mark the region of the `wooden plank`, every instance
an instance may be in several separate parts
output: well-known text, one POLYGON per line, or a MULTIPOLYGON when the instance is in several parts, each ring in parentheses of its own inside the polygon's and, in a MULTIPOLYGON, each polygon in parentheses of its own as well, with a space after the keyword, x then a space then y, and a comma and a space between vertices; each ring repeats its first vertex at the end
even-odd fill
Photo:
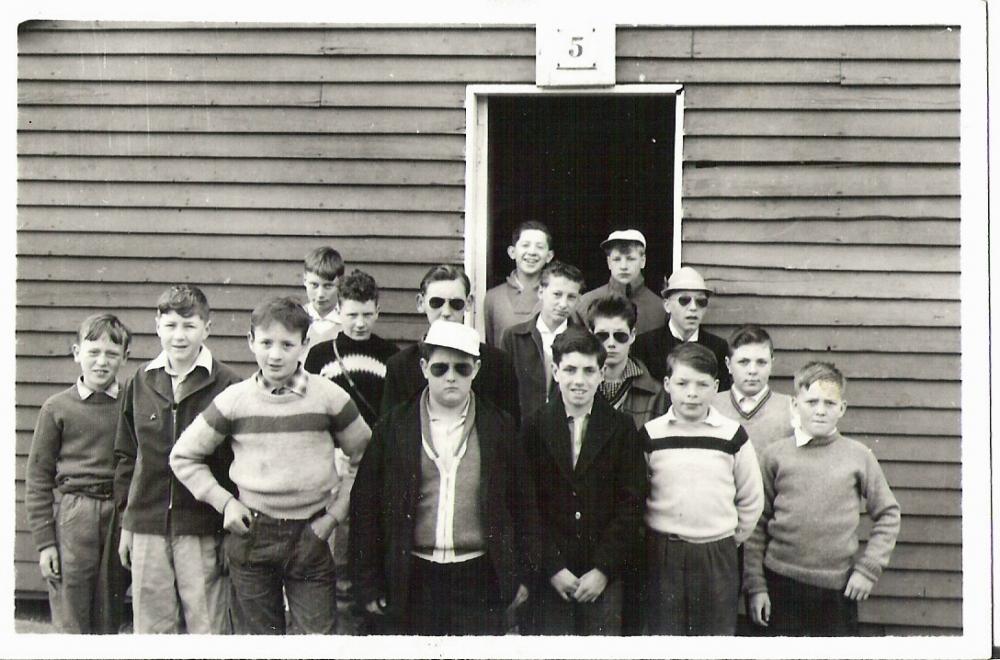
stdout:
MULTIPOLYGON (((284 262, 262 262, 258 260, 228 261, 223 269, 215 259, 164 260, 157 264, 155 269, 150 269, 148 260, 140 257, 118 257, 98 260, 86 258, 64 257, 22 256, 17 259, 19 277, 24 280, 52 281, 121 282, 157 282, 165 286, 174 283, 188 283, 200 286, 238 282, 248 285, 284 285, 300 282, 303 268, 301 258, 284 262)), ((418 264, 404 263, 392 264, 355 261, 355 255, 348 255, 348 269, 359 268, 372 275, 382 287, 403 288, 408 287, 415 290, 421 278, 433 264, 418 264)))
POLYGON ((959 327, 959 305, 955 302, 942 302, 840 299, 835 301, 825 299, 821 305, 816 302, 822 299, 798 298, 741 297, 717 297, 708 312, 712 323, 726 324, 741 323, 757 323, 766 327, 781 323, 790 323, 794 319, 811 325, 826 326, 832 340, 840 326, 864 327, 868 326, 959 327))
POLYGON ((121 107, 63 106, 22 106, 18 110, 18 130, 61 131, 87 131, 245 133, 340 133, 463 134, 465 129, 465 111, 461 109, 394 108, 390 109, 358 108, 256 108, 203 107, 195 111, 187 107, 121 107))
POLYGON ((958 138, 960 134, 960 115, 958 111, 895 111, 805 110, 801 111, 771 110, 764 111, 728 110, 684 110, 684 135, 696 135, 803 136, 941 138, 958 138))
POLYGON ((682 200, 684 219, 721 219, 848 218, 884 217, 889 218, 960 218, 959 196, 945 197, 871 198, 839 199, 782 198, 764 199, 732 199, 722 198, 708 199, 686 198, 682 200))
POLYGON ((465 165, 460 162, 391 160, 372 161, 264 158, 126 158, 72 157, 58 158, 21 156, 18 160, 18 180, 155 182, 236 183, 441 185, 463 185, 465 165))
MULTIPOLYGON (((881 464, 886 477, 891 485, 937 489, 954 490, 961 488, 961 464, 944 464, 912 463, 887 461, 881 464)), ((942 527, 936 528, 940 538, 961 539, 961 527, 959 523, 950 534, 942 527)), ((907 536, 908 540, 917 541, 923 540, 930 542, 932 537, 916 535, 916 531, 924 528, 916 528, 913 536, 907 536)), ((914 420, 922 416, 928 419, 936 419, 946 416, 940 412, 931 414, 913 415, 914 420)), ((846 432, 851 433, 848 429, 848 415, 844 419, 843 425, 846 432)), ((854 416, 862 414, 876 414, 875 411, 862 411, 854 416)), ((958 417, 953 417, 955 423, 953 433, 957 430, 958 417)), ((907 525, 911 524, 912 516, 907 516, 907 525)), ((928 528, 939 522, 929 521, 928 528)), ((939 421, 935 426, 944 426, 939 421)), ((930 430, 922 428, 920 430, 930 432, 930 430)), ((885 413, 878 413, 884 418, 885 413)))
POLYGON ((854 218, 836 220, 814 219, 757 220, 747 221, 733 219, 725 220, 700 220, 682 224, 683 241, 714 242, 760 242, 762 237, 787 243, 801 243, 917 245, 960 246, 960 222, 948 219, 917 219, 854 218))
POLYGON ((687 265, 705 268, 705 275, 711 273, 711 264, 728 265, 738 264, 743 267, 782 267, 788 270, 812 270, 835 271, 840 270, 882 272, 927 272, 958 273, 960 266, 959 251, 956 247, 876 245, 796 245, 794 250, 781 243, 759 244, 741 243, 727 244, 690 242, 685 243, 682 248, 682 260, 687 265))
MULTIPOLYGON (((18 58, 18 79, 24 80, 216 82, 391 82, 535 83, 535 57, 445 57, 410 56, 400 57, 370 56, 259 56, 141 55, 24 55, 18 58)), ((838 63, 826 63, 825 74, 819 82, 840 80, 838 63)), ((732 62, 730 69, 739 68, 732 62)))
POLYGON ((879 580, 872 594, 873 597, 890 597, 948 599, 962 599, 962 574, 928 571, 906 571, 886 570, 879 580))
POLYGON ((904 625, 862 624, 860 627, 861 636, 919 636, 936 637, 945 636, 960 636, 962 633, 962 628, 934 628, 904 625))
POLYGON ((776 361, 772 372, 777 376, 791 376, 798 367, 811 361, 818 360, 835 362, 849 378, 894 379, 915 379, 935 382, 946 381, 959 382, 961 375, 959 356, 936 354, 888 354, 865 352, 847 353, 843 352, 805 351, 790 351, 779 348, 775 352, 776 361))
POLYGON ((209 232, 219 235, 290 236, 313 236, 334 243, 342 236, 427 237, 459 238, 463 235, 464 221, 461 213, 416 213, 349 211, 282 211, 198 209, 145 209, 140 211, 112 208, 48 207, 22 207, 17 210, 18 231, 94 232, 109 231, 155 234, 176 234, 209 232))
MULTIPOLYGON (((901 521, 899 537, 900 542, 920 543, 948 545, 961 545, 962 531, 961 519, 956 517, 940 517, 909 515, 903 512, 901 521)), ((862 516, 859 531, 859 539, 868 539, 872 525, 870 519, 866 516, 862 516)), ((887 473, 891 485, 894 483, 887 473)), ((889 566, 893 566, 892 560, 889 566)))
MULTIPOLYGON (((861 434, 888 434, 901 435, 916 432, 927 434, 939 434, 943 436, 961 437, 961 412, 957 410, 929 409, 884 409, 855 407, 851 409, 845 416, 840 426, 843 433, 849 436, 861 434)), ((914 485, 927 485, 934 483, 935 487, 948 488, 958 488, 957 474, 956 470, 956 479, 952 481, 932 482, 925 483, 914 481, 914 485)))
MULTIPOLYGON (((894 570, 933 570, 962 572, 962 545, 935 545, 924 543, 918 543, 898 542, 894 550, 890 562, 890 567, 894 570)), ((904 516, 901 526, 906 524, 904 511, 904 516)))
POLYGON ((938 61, 911 62, 899 61, 870 63, 853 61, 815 60, 720 60, 648 59, 618 58, 616 69, 617 84, 636 83, 827 83, 926 86, 959 85, 960 73, 958 62, 938 61))
POLYGON ((801 164, 797 165, 729 165, 699 166, 685 165, 682 177, 682 194, 686 197, 841 197, 931 195, 957 195, 960 189, 959 167, 949 165, 880 165, 801 164))
MULTIPOLYGON (((880 328, 876 327, 854 328, 848 327, 838 328, 834 331, 824 327, 793 326, 787 325, 788 320, 767 327, 777 346, 792 349, 814 349, 818 347, 833 351, 851 351, 866 350, 884 352, 955 353, 960 353, 960 330, 952 328, 880 328)), ((707 327, 712 332, 727 338, 737 327, 732 325, 712 325, 707 327)))
POLYGON ((859 610, 859 620, 868 623, 902 624, 932 628, 962 628, 962 601, 958 599, 954 600, 913 598, 893 598, 885 597, 861 603, 859 610))
POLYGON ((357 135, 225 134, 121 133, 46 132, 20 132, 17 136, 18 154, 49 156, 136 156, 225 157, 258 157, 262 154, 286 158, 345 158, 368 159, 404 158, 415 160, 464 160, 464 135, 357 135))
POLYGON ((14 567, 15 588, 17 597, 24 596, 26 592, 36 592, 40 598, 47 596, 47 587, 41 575, 38 565, 38 557, 36 553, 33 559, 27 560, 16 560, 14 567))
POLYGON ((105 81, 99 82, 59 81, 20 81, 18 85, 18 104, 36 104, 102 106, 248 106, 271 107, 382 107, 461 108, 465 98, 465 86, 460 84, 416 83, 401 84, 369 83, 342 84, 309 82, 293 83, 258 83, 252 84, 215 82, 210 84, 157 82, 141 83, 105 81))
MULTIPOLYGON (((42 254, 54 256, 87 256, 91 257, 140 254, 148 259, 161 258, 237 259, 284 260, 298 260, 317 244, 313 237, 271 236, 267 237, 247 236, 237 241, 230 240, 225 250, 220 253, 219 245, 213 242, 210 234, 196 235, 191 234, 174 236, 170 241, 150 241, 146 236, 129 234, 50 232, 21 232, 18 236, 18 254, 42 254)), ((391 241, 366 238, 339 237, 337 241, 339 251, 359 261, 425 263, 460 262, 462 246, 461 240, 446 240, 436 237, 422 239, 411 237, 404 241, 391 241)))
POLYGON ((900 505, 901 510, 905 516, 914 515, 962 516, 962 496, 961 491, 949 491, 906 488, 893 488, 893 493, 900 505))
MULTIPOLYGON (((961 385, 959 381, 943 382, 936 380, 922 381, 884 378, 880 375, 867 379, 857 377, 852 373, 849 380, 848 401, 850 405, 863 405, 872 408, 894 408, 959 409, 961 402, 961 385)), ((779 358, 776 364, 776 371, 784 371, 782 375, 771 375, 771 386, 777 391, 790 394, 793 390, 792 373, 795 368, 802 366, 803 362, 786 362, 784 358, 779 358)), ((899 355, 899 361, 910 361, 916 359, 905 355, 899 355)), ((839 365, 839 356, 834 354, 830 356, 839 365)), ((955 362, 960 359, 956 355, 955 362)))
POLYGON ((960 110, 959 90, 954 87, 892 87, 862 88, 823 84, 794 85, 790 84, 735 84, 701 85, 694 84, 685 87, 684 109, 700 109, 843 110, 960 110))
POLYGON ((277 184, 263 185, 237 184, 166 184, 79 182, 21 182, 18 186, 18 204, 103 207, 129 207, 287 209, 386 210, 432 212, 436 211, 455 212, 464 210, 464 188, 460 186, 370 186, 335 185, 310 186, 277 184))
POLYGON ((959 29, 943 26, 905 26, 879 27, 835 26, 831 27, 766 27, 698 28, 693 31, 693 56, 697 58, 744 58, 765 59, 769 58, 820 59, 925 60, 959 60, 959 29))
POLYGON ((960 162, 959 139, 909 138, 786 137, 704 136, 686 135, 683 144, 683 156, 685 164, 697 164, 709 162, 733 163, 740 162, 762 163, 779 162, 802 163, 904 163, 927 164, 956 164, 960 162))
MULTIPOLYGON (((862 442, 872 449, 880 460, 909 460, 914 461, 959 463, 962 455, 961 438, 957 436, 944 437, 900 435, 896 436, 876 432, 876 436, 854 433, 851 437, 862 442)), ((913 433, 911 429, 903 433, 913 433)))
MULTIPOLYGON (((957 274, 895 273, 842 273, 818 272, 805 274, 777 269, 756 269, 712 267, 712 276, 705 281, 719 294, 728 295, 748 294, 753 295, 806 297, 810 296, 839 298, 854 297, 897 299, 959 300, 959 278, 957 274)), ((761 236, 770 235, 762 232, 761 236)))

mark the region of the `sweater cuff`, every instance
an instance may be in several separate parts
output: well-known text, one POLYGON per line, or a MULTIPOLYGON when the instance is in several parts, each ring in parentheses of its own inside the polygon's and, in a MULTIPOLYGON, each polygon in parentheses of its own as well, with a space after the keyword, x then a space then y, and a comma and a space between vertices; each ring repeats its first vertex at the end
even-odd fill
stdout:
POLYGON ((863 575, 872 581, 873 583, 878 581, 882 573, 882 567, 872 561, 866 561, 866 558, 862 557, 855 564, 853 568, 857 572, 863 575))
POLYGON ((215 484, 205 497, 204 501, 210 505, 222 515, 229 500, 234 499, 234 495, 220 485, 215 484))
POLYGON ((47 547, 56 545, 56 539, 54 523, 32 531, 32 535, 36 550, 40 551, 47 547))

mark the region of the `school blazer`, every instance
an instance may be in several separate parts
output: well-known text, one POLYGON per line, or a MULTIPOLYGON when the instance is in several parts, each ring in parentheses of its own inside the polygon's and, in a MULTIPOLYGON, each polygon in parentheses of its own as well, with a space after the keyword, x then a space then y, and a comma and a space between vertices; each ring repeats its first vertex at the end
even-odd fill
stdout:
MULTIPOLYGON (((358 470, 351 494, 349 543, 351 567, 357 600, 363 606, 381 596, 387 600, 386 623, 391 631, 406 621, 417 500, 421 481, 421 451, 420 403, 418 398, 393 409, 377 423, 358 470)), ((484 526, 487 542, 487 555, 495 571, 503 603, 512 602, 519 584, 528 584, 522 529, 535 523, 526 517, 532 510, 522 505, 524 466, 523 457, 514 441, 514 423, 508 414, 477 395, 475 426, 480 444, 481 470, 480 509, 485 515, 484 526)))
MULTIPOLYGON (((666 359, 668 354, 681 343, 670 331, 669 326, 665 326, 638 335, 630 351, 632 357, 642 361, 648 369, 651 376, 662 383, 666 370, 666 359)), ((700 328, 697 343, 709 348, 715 356, 718 363, 718 376, 719 384, 718 391, 725 391, 732 386, 731 376, 726 368, 725 359, 728 355, 728 344, 726 340, 700 328)))
POLYGON ((565 567, 578 576, 596 567, 611 580, 621 575, 624 561, 637 536, 641 523, 646 489, 646 470, 638 433, 632 419, 613 409, 601 396, 595 399, 576 466, 572 465, 572 442, 564 405, 560 395, 528 417, 518 439, 523 446, 528 468, 529 501, 533 500, 538 512, 538 520, 531 538, 530 555, 542 584, 565 567))
MULTIPOLYGON (((551 374, 545 372, 544 353, 541 336, 536 326, 539 314, 535 314, 529 320, 510 327, 504 334, 501 343, 501 348, 510 358, 516 371, 519 403, 522 423, 538 408, 546 403, 547 394, 552 397, 557 390, 551 374)), ((577 324, 571 318, 569 326, 573 327, 577 324)))
MULTIPOLYGON (((211 375, 198 368, 185 379, 182 399, 175 404, 170 376, 162 369, 147 371, 142 366, 128 382, 121 396, 121 412, 115 438, 115 472, 114 495, 118 511, 123 514, 123 529, 139 533, 164 535, 168 533, 206 535, 222 531, 222 516, 206 503, 198 501, 177 478, 169 466, 169 454, 179 435, 225 388, 243 380, 227 366, 213 359, 211 375)), ((219 482, 232 493, 237 491, 228 475, 228 468, 233 459, 230 442, 224 442, 206 462, 219 482)))

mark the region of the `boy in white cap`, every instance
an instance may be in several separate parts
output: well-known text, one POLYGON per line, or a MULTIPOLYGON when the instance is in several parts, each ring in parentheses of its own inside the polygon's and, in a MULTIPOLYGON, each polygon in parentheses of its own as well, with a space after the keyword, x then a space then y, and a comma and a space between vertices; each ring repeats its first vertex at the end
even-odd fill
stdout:
MULTIPOLYGON (((677 345, 687 342, 696 342, 708 348, 715 356, 718 364, 724 364, 729 352, 726 340, 699 328, 709 305, 711 292, 700 273, 692 267, 686 266, 674 272, 666 282, 662 292, 662 305, 669 317, 667 324, 661 328, 640 334, 632 347, 632 355, 644 363, 653 377, 662 381, 666 374, 666 358, 677 345)), ((733 383, 729 372, 719 373, 719 391, 728 390, 733 383)))
POLYGON ((637 309, 636 333, 640 334, 663 327, 666 322, 663 310, 663 301, 645 285, 642 271, 646 263, 646 239, 640 231, 632 229, 614 231, 600 244, 606 254, 610 277, 608 283, 583 295, 577 308, 579 320, 584 321, 582 314, 596 300, 614 293, 633 302, 637 309))
MULTIPOLYGON (((350 539, 354 583, 359 603, 377 623, 375 629, 388 634, 435 635, 495 635, 503 632, 504 616, 527 599, 525 539, 518 537, 514 522, 534 509, 522 503, 525 468, 518 444, 511 441, 516 431, 513 418, 471 389, 480 367, 480 337, 473 328, 441 319, 434 321, 420 346, 420 367, 427 384, 418 397, 396 407, 380 420, 361 463, 352 493, 350 539)), ((529 520, 522 529, 535 529, 529 520)))

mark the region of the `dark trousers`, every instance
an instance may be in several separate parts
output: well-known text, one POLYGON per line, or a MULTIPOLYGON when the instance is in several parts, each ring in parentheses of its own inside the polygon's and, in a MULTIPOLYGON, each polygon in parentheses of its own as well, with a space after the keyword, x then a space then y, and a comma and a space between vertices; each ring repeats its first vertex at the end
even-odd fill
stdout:
POLYGON ((654 635, 735 635, 739 588, 739 573, 736 544, 731 536, 714 542, 704 543, 691 543, 647 529, 648 585, 648 633, 654 635))
POLYGON ((420 635, 502 635, 502 619, 503 609, 495 570, 487 557, 483 557, 455 563, 436 563, 412 556, 408 605, 403 634, 420 635))
POLYGON ((334 634, 336 630, 336 587, 334 562, 327 541, 319 539, 312 530, 309 520, 276 519, 254 511, 249 532, 245 535, 228 534, 225 540, 225 550, 230 566, 233 623, 236 634, 282 634, 286 632, 283 592, 287 598, 291 623, 296 632, 311 634, 334 634))
POLYGON ((765 575, 771 607, 771 616, 767 632, 773 636, 858 636, 858 603, 846 597, 841 590, 827 589, 806 584, 771 571, 765 567, 765 575))
POLYGON ((571 600, 567 602, 563 600, 547 579, 538 581, 530 597, 533 604, 533 633, 543 635, 620 635, 622 631, 622 618, 623 584, 621 580, 610 581, 602 593, 593 603, 581 603, 571 600))

